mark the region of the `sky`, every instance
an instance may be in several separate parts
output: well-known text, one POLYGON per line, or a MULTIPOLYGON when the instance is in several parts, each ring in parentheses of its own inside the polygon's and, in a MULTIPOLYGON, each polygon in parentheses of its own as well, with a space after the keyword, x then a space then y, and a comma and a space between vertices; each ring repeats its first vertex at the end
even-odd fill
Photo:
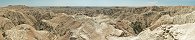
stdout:
POLYGON ((0 0, 0 6, 15 5, 20 5, 35 6, 195 6, 195 0, 0 0))

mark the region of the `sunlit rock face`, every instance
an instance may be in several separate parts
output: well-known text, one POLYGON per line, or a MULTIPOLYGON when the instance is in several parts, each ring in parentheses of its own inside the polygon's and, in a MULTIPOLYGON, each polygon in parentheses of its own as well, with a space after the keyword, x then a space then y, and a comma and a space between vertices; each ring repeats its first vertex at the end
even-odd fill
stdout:
POLYGON ((167 7, 161 6, 140 7, 30 7, 23 5, 11 5, 9 6, 0 8, 0 40, 194 40, 194 34, 193 36, 194 29, 195 23, 194 25, 195 19, 195 12, 195 7, 191 6, 165 6, 167 7))
POLYGON ((135 40, 149 40, 147 39, 152 40, 194 40, 194 36, 195 38, 194 33, 195 29, 194 31, 195 25, 194 23, 186 23, 188 24, 184 24, 178 25, 180 24, 174 25, 163 25, 157 28, 152 31, 148 29, 144 31, 142 31, 139 35, 135 36, 138 38, 135 40))

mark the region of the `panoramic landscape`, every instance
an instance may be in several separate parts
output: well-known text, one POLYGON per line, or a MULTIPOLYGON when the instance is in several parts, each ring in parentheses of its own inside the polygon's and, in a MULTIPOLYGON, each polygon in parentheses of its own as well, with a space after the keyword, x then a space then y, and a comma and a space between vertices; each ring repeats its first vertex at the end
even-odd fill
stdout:
MULTIPOLYGON (((99 5, 93 6, 95 5, 83 5, 85 6, 79 5, 74 6, 68 5, 42 5, 41 2, 39 6, 31 5, 24 5, 29 3, 21 4, 17 4, 17 5, 12 2, 14 4, 5 4, 10 2, 6 1, 3 1, 0 5, 7 5, 5 6, 1 6, 0 9, 0 40, 195 40, 195 6, 191 5, 183 4, 185 6, 179 5, 174 6, 166 5, 155 5, 159 2, 154 2, 155 4, 153 5, 143 5, 145 4, 135 6, 121 5, 111 5, 116 3, 107 4, 112 6, 99 5)), ((192 4, 194 3, 190 3, 188 4, 192 4)))

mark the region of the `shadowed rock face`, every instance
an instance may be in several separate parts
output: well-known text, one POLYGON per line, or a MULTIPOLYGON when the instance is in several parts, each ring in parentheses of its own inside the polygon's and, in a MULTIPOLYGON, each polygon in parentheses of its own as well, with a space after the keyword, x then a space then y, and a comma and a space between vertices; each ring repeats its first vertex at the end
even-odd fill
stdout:
MULTIPOLYGON (((175 39, 175 37, 180 37, 178 36, 171 36, 172 34, 167 33, 165 29, 165 34, 160 32, 163 30, 157 30, 163 28, 161 25, 173 25, 180 24, 193 23, 195 22, 194 13, 195 7, 189 6, 171 6, 165 7, 161 6, 141 7, 30 7, 23 5, 19 5, 17 6, 12 6, 4 7, 0 8, 0 40, 145 40, 149 39, 154 40, 165 40, 163 39, 170 40, 175 39), (164 35, 169 35, 168 37, 166 36, 160 36, 161 34, 164 35), (150 37, 156 37, 154 38, 148 38, 150 37), (159 33, 157 34, 154 33, 159 33)), ((176 29, 174 28, 178 28, 174 26, 172 31, 175 30, 182 30, 179 28, 180 29, 176 29)), ((191 37, 190 35, 186 35, 186 36, 191 37)))

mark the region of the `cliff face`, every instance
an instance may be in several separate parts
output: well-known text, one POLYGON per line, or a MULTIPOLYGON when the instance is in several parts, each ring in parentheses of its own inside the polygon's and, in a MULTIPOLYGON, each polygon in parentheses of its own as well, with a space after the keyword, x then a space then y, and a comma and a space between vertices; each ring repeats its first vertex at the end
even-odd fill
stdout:
POLYGON ((0 8, 0 36, 0 40, 149 40, 147 39, 154 40, 185 40, 183 39, 193 40, 193 30, 195 19, 195 11, 194 13, 195 7, 189 6, 170 6, 166 7, 160 6, 161 7, 156 6, 146 7, 38 7, 18 6, 7 6, 9 7, 4 7, 0 8), (175 30, 180 30, 178 31, 175 30), (174 35, 179 35, 177 36, 174 35))

